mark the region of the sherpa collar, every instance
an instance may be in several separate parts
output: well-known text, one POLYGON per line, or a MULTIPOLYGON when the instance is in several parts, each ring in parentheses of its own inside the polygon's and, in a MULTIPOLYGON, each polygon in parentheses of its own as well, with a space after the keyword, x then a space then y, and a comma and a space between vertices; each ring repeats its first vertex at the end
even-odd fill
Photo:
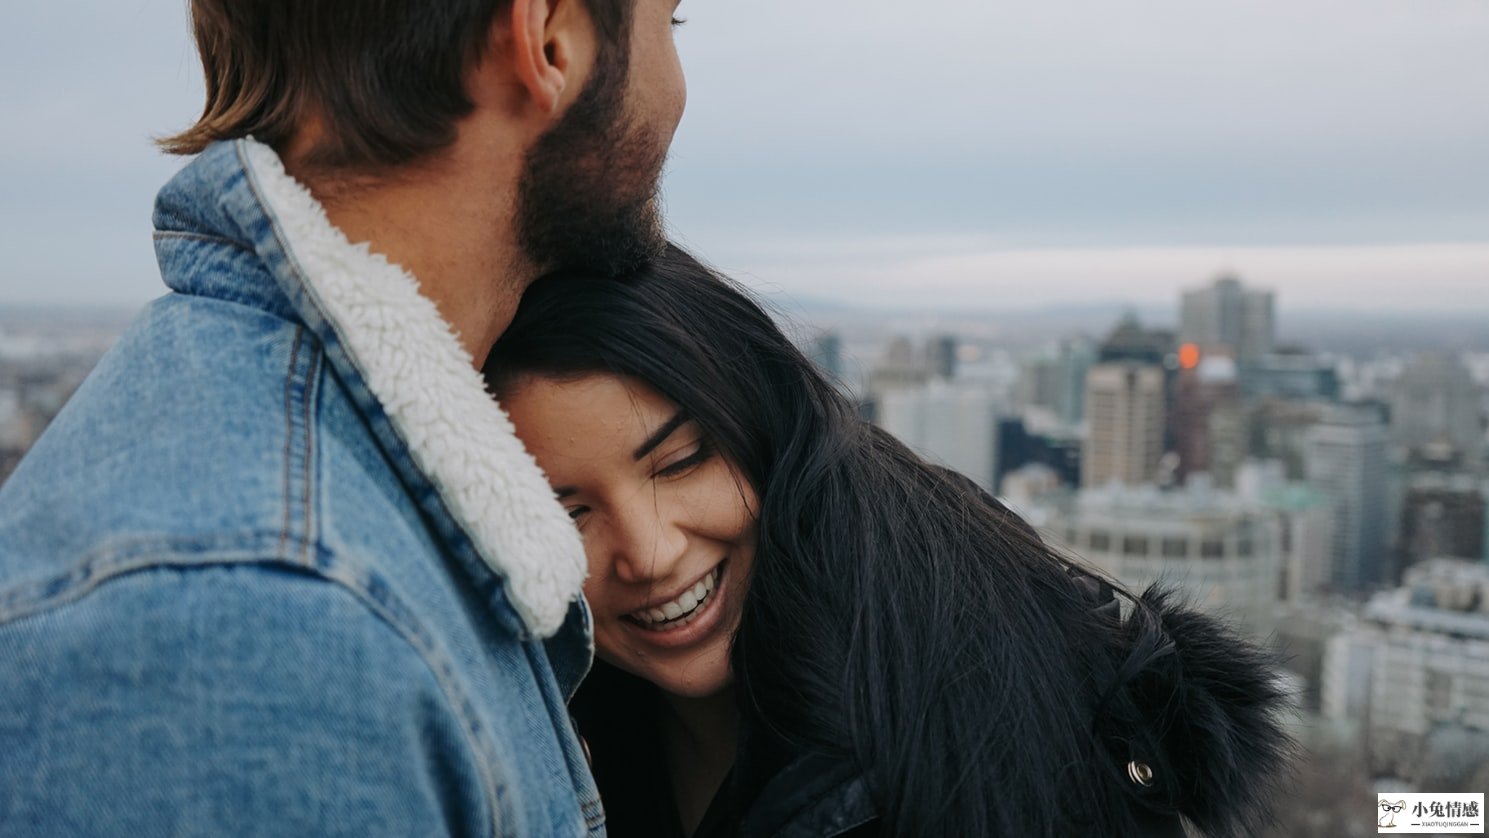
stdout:
POLYGON ((421 294, 415 278, 362 243, 352 245, 306 189, 287 174, 274 150, 259 142, 239 140, 239 154, 293 270, 304 284, 305 297, 317 308, 412 455, 415 464, 433 484, 456 522, 468 535, 484 562, 505 579, 506 595, 531 633, 549 638, 562 626, 571 603, 580 596, 587 566, 578 532, 554 496, 543 474, 514 433, 512 424, 487 390, 471 358, 432 302, 421 294))

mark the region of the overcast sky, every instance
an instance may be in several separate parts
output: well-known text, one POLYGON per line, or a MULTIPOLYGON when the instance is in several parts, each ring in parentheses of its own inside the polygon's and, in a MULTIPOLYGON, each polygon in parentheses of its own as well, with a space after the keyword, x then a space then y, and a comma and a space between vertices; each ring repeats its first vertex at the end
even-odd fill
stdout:
MULTIPOLYGON (((1489 3, 1483 0, 816 0, 684 0, 678 37, 691 92, 665 186, 674 235, 715 264, 766 290, 798 297, 890 305, 948 305, 1001 308, 1114 299, 1151 306, 1226 269, 1278 292, 1282 307, 1489 311, 1489 3)), ((179 163, 155 153, 148 138, 185 126, 200 109, 199 69, 187 33, 183 0, 56 0, 9 4, 0 38, 0 303, 85 301, 136 304, 161 293, 149 240, 150 201, 179 163)))

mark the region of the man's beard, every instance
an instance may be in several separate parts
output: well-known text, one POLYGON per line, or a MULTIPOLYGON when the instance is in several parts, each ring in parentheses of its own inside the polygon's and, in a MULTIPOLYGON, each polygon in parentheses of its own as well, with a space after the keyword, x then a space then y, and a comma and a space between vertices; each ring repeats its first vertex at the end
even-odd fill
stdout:
POLYGON ((528 152, 520 184, 517 223, 519 242, 528 257, 543 271, 562 270, 612 276, 634 271, 661 251, 666 243, 658 196, 660 176, 666 153, 666 140, 634 124, 625 111, 625 90, 629 64, 624 44, 603 49, 589 83, 567 112, 528 152))

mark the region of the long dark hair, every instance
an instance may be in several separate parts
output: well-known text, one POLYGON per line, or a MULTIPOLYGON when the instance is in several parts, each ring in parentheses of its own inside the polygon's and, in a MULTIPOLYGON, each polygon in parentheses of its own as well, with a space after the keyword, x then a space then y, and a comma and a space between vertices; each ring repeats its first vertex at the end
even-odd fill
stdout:
POLYGON ((1262 814, 1257 804, 1284 761, 1287 743, 1275 716, 1282 698, 1266 655, 1212 619, 1178 606, 1162 591, 1131 598, 1050 550, 1031 529, 966 479, 926 462, 886 433, 859 418, 855 409, 793 344, 752 296, 674 246, 647 268, 621 280, 558 276, 536 282, 486 364, 497 393, 516 374, 618 373, 642 380, 686 410, 755 487, 760 498, 758 547, 732 658, 743 718, 791 751, 838 755, 852 761, 868 784, 886 834, 1037 835, 1141 835, 1145 819, 1178 812, 1216 836, 1252 830, 1262 814))

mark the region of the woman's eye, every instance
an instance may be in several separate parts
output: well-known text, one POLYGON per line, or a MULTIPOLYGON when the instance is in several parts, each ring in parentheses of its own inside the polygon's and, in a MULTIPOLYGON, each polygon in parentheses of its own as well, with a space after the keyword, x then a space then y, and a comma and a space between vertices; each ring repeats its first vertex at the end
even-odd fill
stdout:
POLYGON ((575 506, 566 508, 570 518, 578 523, 589 511, 588 506, 575 506))
POLYGON ((709 459, 713 453, 711 446, 704 442, 700 442, 694 452, 674 462, 660 468, 657 472, 658 477, 669 477, 682 475, 709 459))
POLYGON ((686 18, 680 18, 675 16, 671 18, 671 24, 674 28, 679 27, 686 23, 686 18))

